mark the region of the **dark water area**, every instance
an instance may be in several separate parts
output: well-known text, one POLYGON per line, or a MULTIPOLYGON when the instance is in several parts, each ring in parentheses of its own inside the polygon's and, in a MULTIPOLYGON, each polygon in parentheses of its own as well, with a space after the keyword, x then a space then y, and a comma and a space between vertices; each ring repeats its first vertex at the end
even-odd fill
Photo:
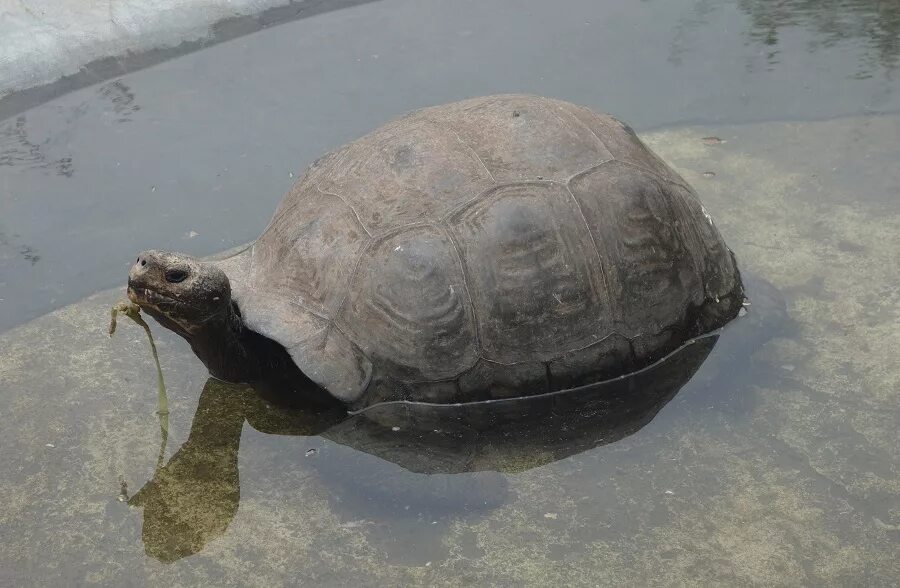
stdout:
POLYGON ((67 94, 29 109, 14 95, 0 104, 0 200, 0 331, 122 281, 132 253, 150 246, 206 255, 256 238, 280 199, 309 163, 323 153, 411 109, 489 93, 526 92, 562 98, 613 113, 640 131, 674 125, 808 119, 898 111, 896 76, 900 8, 896 3, 871 1, 787 2, 623 1, 613 2, 572 2, 563 10, 551 2, 376 2, 355 6, 316 4, 314 15, 245 36, 67 94))
POLYGON ((94 86, 76 78, 0 101, 0 398, 0 585, 354 585, 645 586, 724 585, 893 586, 900 575, 900 365, 895 356, 900 343, 900 108, 897 77, 900 3, 859 0, 568 2, 383 1, 310 4, 309 18, 287 11, 227 25, 215 42, 93 66, 94 86), (545 94, 607 111, 631 123, 648 145, 694 186, 736 257, 751 292, 747 312, 716 337, 699 339, 649 371, 574 395, 559 395, 527 403, 439 410, 394 403, 354 415, 304 410, 281 397, 213 380, 182 339, 152 324, 170 399, 166 436, 157 417, 156 375, 142 330, 129 323, 108 339, 105 326, 138 250, 161 247, 204 256, 250 241, 263 229, 282 196, 317 156, 413 108, 499 91, 545 94))

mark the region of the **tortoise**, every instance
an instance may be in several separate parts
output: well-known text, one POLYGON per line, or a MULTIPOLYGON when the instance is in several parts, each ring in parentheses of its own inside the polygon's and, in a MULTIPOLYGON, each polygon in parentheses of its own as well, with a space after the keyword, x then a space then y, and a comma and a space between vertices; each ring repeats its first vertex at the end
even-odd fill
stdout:
POLYGON ((722 327, 739 313, 746 298, 736 260, 690 185, 642 143, 633 130, 616 118, 559 100, 523 94, 476 98, 415 111, 327 154, 312 165, 283 199, 260 238, 238 252, 212 261, 155 249, 140 253, 128 276, 128 296, 164 326, 183 336, 216 379, 249 383, 277 375, 314 402, 338 401, 353 411, 384 402, 467 403, 565 390, 628 374, 652 364, 692 339, 722 327), (317 392, 299 383, 308 377, 317 392))

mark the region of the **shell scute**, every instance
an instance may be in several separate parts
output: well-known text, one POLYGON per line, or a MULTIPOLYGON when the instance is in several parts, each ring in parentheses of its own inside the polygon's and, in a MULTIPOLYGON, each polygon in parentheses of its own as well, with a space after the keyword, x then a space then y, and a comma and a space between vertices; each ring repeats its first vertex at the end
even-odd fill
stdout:
POLYGON ((473 368, 462 374, 459 379, 459 402, 473 402, 539 394, 549 391, 546 366, 539 362, 522 362, 512 365, 504 365, 481 359, 473 368))
POLYGON ((554 183, 522 183, 499 187, 447 220, 459 243, 478 320, 484 357, 504 363, 550 359, 564 350, 589 344, 611 326, 611 312, 602 273, 588 229, 574 201, 565 186, 554 183))
POLYGON ((264 286, 266 290, 330 317, 335 313, 347 290, 354 264, 360 253, 369 241, 369 237, 348 205, 336 196, 319 192, 314 185, 306 188, 311 194, 303 199, 304 205, 296 207, 291 213, 277 217, 253 247, 251 265, 253 282, 264 286))
POLYGON ((683 227, 693 240, 692 250, 696 264, 701 274, 707 299, 713 300, 727 296, 734 291, 739 279, 738 271, 730 252, 709 214, 692 191, 680 186, 670 186, 673 204, 680 208, 679 216, 684 219, 683 227))
POLYGON ((320 190, 340 195, 357 211, 362 222, 373 235, 407 224, 438 219, 452 209, 494 185, 489 173, 471 150, 447 129, 420 117, 410 116, 376 130, 348 146, 344 155, 319 181, 320 190))
POLYGON ((390 235, 376 243, 363 254, 344 308, 336 320, 343 330, 350 334, 366 353, 388 364, 396 375, 402 375, 407 381, 432 380, 455 376, 466 366, 473 364, 478 354, 475 318, 457 252, 450 238, 436 227, 428 225, 412 228, 390 235))
POLYGON ((560 102, 559 107, 569 112, 581 123, 599 137, 614 159, 654 173, 667 180, 681 184, 685 184, 680 176, 675 172, 643 143, 631 127, 612 116, 594 111, 582 106, 560 102))
POLYGON ((635 366, 630 341, 622 335, 616 334, 611 334, 600 341, 585 348, 569 352, 556 360, 549 362, 551 385, 552 390, 560 390, 567 389, 612 378, 621 374, 623 370, 630 371, 635 366))
POLYGON ((533 96, 500 96, 495 98, 469 100, 438 108, 422 110, 422 115, 454 130, 463 142, 476 152, 496 181, 500 183, 540 179, 563 181, 582 170, 614 157, 599 138, 570 112, 559 107, 559 102, 533 96))
POLYGON ((631 338, 644 333, 652 334, 686 321, 689 308, 703 302, 703 289, 697 271, 691 244, 682 230, 683 218, 672 210, 667 185, 649 174, 617 162, 611 162, 571 180, 570 187, 583 212, 607 266, 611 295, 620 312, 621 332, 631 338))

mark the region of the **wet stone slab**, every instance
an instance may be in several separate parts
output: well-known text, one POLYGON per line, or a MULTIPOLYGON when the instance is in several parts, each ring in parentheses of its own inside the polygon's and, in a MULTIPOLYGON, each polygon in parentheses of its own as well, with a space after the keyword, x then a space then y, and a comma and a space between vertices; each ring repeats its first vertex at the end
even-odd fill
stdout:
POLYGON ((896 550, 900 536, 900 368, 895 353, 900 344, 900 217, 896 144, 900 117, 873 117, 812 123, 675 129, 645 136, 648 143, 695 187, 746 271, 765 277, 783 291, 790 317, 781 334, 748 356, 714 351, 699 373, 644 426, 621 438, 595 439, 572 454, 538 444, 513 454, 500 444, 478 446, 468 437, 442 447, 439 432, 420 463, 394 463, 376 450, 349 442, 354 432, 329 429, 316 420, 291 417, 243 388, 208 383, 205 371, 182 341, 155 327, 172 413, 165 465, 157 472, 160 431, 156 415, 156 376, 142 330, 129 322, 110 340, 105 333, 108 311, 119 292, 103 292, 0 335, 0 537, 0 585, 397 585, 893 585, 900 573, 896 550), (475 472, 453 474, 462 452, 475 472))

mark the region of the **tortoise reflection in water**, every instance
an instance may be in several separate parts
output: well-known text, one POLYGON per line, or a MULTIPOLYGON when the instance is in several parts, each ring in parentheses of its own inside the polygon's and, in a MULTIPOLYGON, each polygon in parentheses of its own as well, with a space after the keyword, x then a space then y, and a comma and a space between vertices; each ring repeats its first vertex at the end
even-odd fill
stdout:
POLYGON ((238 459, 241 432, 245 421, 261 432, 280 435, 319 436, 357 451, 343 452, 341 461, 313 459, 302 462, 313 466, 327 486, 329 500, 340 497, 342 509, 357 503, 371 509, 374 500, 381 510, 402 514, 404 508, 472 515, 499 507, 508 499, 506 473, 515 473, 543 465, 626 437, 647 424, 693 375, 715 344, 715 335, 696 339, 650 369, 574 391, 490 402, 440 406, 402 402, 382 404, 351 416, 340 410, 314 411, 278 402, 268 391, 209 379, 202 393, 187 442, 128 503, 144 508, 143 540, 148 554, 162 561, 173 561, 199 552, 207 542, 224 533, 238 509, 240 498, 238 459), (379 458, 379 467, 359 467, 368 455, 379 458), (361 500, 353 500, 353 493, 365 493, 361 500))

